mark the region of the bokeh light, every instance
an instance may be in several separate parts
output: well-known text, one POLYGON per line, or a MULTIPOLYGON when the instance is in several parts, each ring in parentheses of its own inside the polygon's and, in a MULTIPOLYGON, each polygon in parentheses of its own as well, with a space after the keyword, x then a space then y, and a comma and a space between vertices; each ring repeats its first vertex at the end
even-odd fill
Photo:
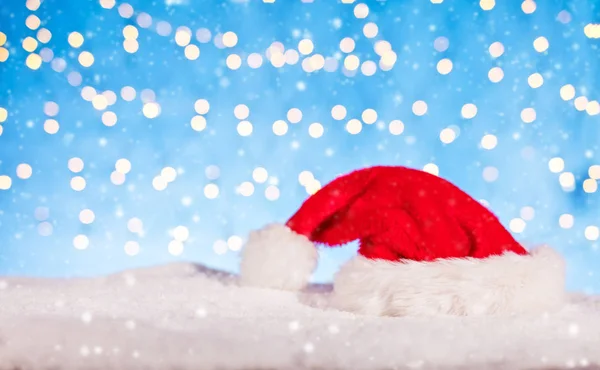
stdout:
POLYGON ((562 99, 566 101, 574 99, 576 92, 575 88, 570 84, 569 84, 562 86, 560 89, 560 95, 562 99))
POLYGON ((21 179, 28 179, 32 176, 33 172, 32 166, 26 163, 22 163, 17 166, 16 172, 17 176, 21 179))
POLYGON ((82 224, 91 224, 93 223, 95 219, 95 215, 93 211, 89 209, 83 209, 79 214, 79 219, 82 224))
POLYGON ((87 68, 92 66, 95 60, 93 54, 87 51, 84 51, 79 54, 78 59, 78 60, 81 65, 82 66, 87 68))
POLYGON ((294 124, 299 122, 303 119, 302 118, 303 115, 301 110, 297 108, 291 108, 287 113, 286 117, 289 122, 294 124))
POLYGON ((206 119, 202 116, 198 115, 195 115, 191 120, 190 124, 193 130, 198 132, 202 131, 207 127, 207 123, 206 119))
POLYGON ((31 30, 35 30, 38 29, 41 23, 40 19, 36 15, 32 14, 28 16, 25 21, 26 26, 31 30))
POLYGON ((339 47, 342 52, 346 53, 350 53, 354 50, 355 46, 355 41, 350 37, 344 37, 340 42, 339 47))
POLYGON ((562 158, 558 157, 554 157, 549 160, 548 165, 549 168, 551 172, 555 173, 559 173, 563 171, 565 167, 564 161, 562 158))
POLYGON ((436 164, 432 163, 428 163, 423 167, 423 171, 438 176, 440 171, 439 172, 439 168, 436 164))
POLYGON ((353 135, 355 135, 359 134, 362 130, 362 123, 357 119, 351 119, 346 123, 346 128, 347 132, 353 135))
POLYGON ((422 116, 426 114, 428 109, 428 106, 426 102, 422 100, 418 100, 413 103, 412 108, 413 113, 417 116, 422 116))
POLYGON ((82 46, 84 42, 84 38, 82 34, 78 32, 73 32, 69 34, 68 38, 68 42, 72 48, 78 48, 82 46))
POLYGON ((393 135, 399 135, 403 133, 404 131, 404 124, 402 121, 398 120, 392 120, 389 124, 388 128, 390 133, 393 135))
POLYGON ((249 117, 250 111, 247 105, 243 104, 238 104, 234 109, 234 115, 237 119, 242 120, 243 120, 249 117))
POLYGON ((489 47, 489 51, 490 55, 494 58, 497 58, 504 54, 504 45, 500 42, 497 41, 492 43, 489 47))
POLYGON ((42 63, 42 58, 37 54, 32 53, 27 56, 25 63, 27 67, 33 70, 36 70, 40 68, 42 63))
POLYGON ((476 105, 471 103, 466 103, 461 109, 461 116, 466 119, 471 119, 475 117, 477 113, 477 107, 476 105))
POLYGON ((268 177, 268 171, 264 168, 262 167, 258 167, 253 170, 252 175, 253 180, 258 183, 263 183, 267 181, 268 177))
POLYGON ((80 234, 73 239, 73 245, 76 249, 80 250, 84 250, 88 248, 90 243, 89 239, 86 235, 80 234))
POLYGON ((12 184, 12 178, 6 175, 0 175, 0 190, 8 190, 11 188, 12 184))
POLYGON ((359 3, 361 4, 357 4, 354 8, 354 16, 359 19, 363 19, 367 17, 369 14, 369 9, 367 5, 363 3, 359 3))
POLYGON ((437 70, 440 74, 445 75, 449 74, 452 70, 453 66, 453 64, 451 60, 447 58, 445 58, 440 60, 437 64, 437 70))
POLYGON ((324 128, 322 124, 320 123, 314 122, 316 123, 311 123, 308 129, 308 131, 309 135, 313 138, 320 138, 324 133, 324 128))
POLYGON ((342 105, 335 105, 331 110, 331 115, 334 120, 342 120, 346 117, 347 113, 347 112, 346 108, 342 105))
POLYGON ((534 40, 533 45, 534 49, 538 52, 545 52, 549 47, 549 43, 547 39, 543 36, 540 36, 534 40))
POLYGON ((127 223, 127 229, 132 233, 139 234, 143 232, 143 221, 136 217, 132 217, 134 218, 129 219, 127 223))
POLYGON ((240 136, 245 137, 249 136, 252 134, 253 130, 254 129, 252 123, 249 121, 246 120, 239 122, 237 126, 237 131, 240 136))
POLYGON ((481 147, 487 150, 491 150, 494 149, 497 145, 498 144, 498 140, 496 136, 492 134, 485 134, 481 140, 481 147))
POLYGON ((136 241, 127 241, 124 245, 124 250, 127 255, 131 256, 135 256, 140 253, 140 248, 141 250, 139 243, 136 241))

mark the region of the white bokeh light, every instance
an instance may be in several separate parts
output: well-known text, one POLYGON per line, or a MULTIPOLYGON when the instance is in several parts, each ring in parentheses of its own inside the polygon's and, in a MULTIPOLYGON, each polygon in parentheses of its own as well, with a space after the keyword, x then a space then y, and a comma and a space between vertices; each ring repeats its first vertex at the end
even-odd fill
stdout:
POLYGON ((314 176, 311 171, 303 170, 298 176, 298 180, 301 186, 306 186, 311 182, 315 180, 314 176))
POLYGON ((404 131, 404 124, 402 121, 398 120, 393 120, 389 123, 388 128, 390 134, 395 135, 401 135, 404 131))
POLYGON ((554 157, 549 160, 548 165, 550 171, 554 173, 559 173, 563 171, 565 167, 565 164, 563 159, 559 157, 554 157))
POLYGON ((128 159, 122 158, 118 160, 117 159, 115 166, 116 171, 120 173, 125 175, 129 173, 131 170, 131 163, 128 159))
POLYGON ((83 171, 84 167, 84 163, 82 159, 77 157, 75 157, 68 160, 68 167, 71 172, 76 173, 83 171))
POLYGON ((492 166, 488 166, 486 167, 485 167, 482 174, 484 181, 489 182, 493 182, 497 180, 499 176, 499 171, 496 167, 492 166))
POLYGON ((324 133, 324 129, 323 125, 317 122, 310 124, 308 130, 309 135, 313 138, 318 138, 322 137, 324 133))
POLYGON ((278 136, 282 136, 285 135, 288 131, 288 125, 285 121, 281 120, 278 120, 273 123, 272 128, 273 133, 278 136))
POLYGON ((135 256, 139 254, 140 250, 140 246, 138 242, 136 241, 127 241, 124 245, 124 250, 127 255, 131 256, 135 256))
POLYGON ((569 229, 573 227, 574 226, 574 222, 575 220, 573 215, 569 214, 562 214, 559 218, 558 222, 560 227, 564 229, 569 229))
POLYGON ((600 235, 600 231, 599 227, 594 225, 590 225, 585 228, 584 233, 585 238, 591 241, 595 241, 599 239, 600 235))
POLYGON ((110 175, 110 179, 111 183, 118 186, 124 184, 124 183, 126 180, 126 176, 122 173, 115 171, 113 171, 110 175))
POLYGON ((291 123, 293 124, 298 123, 302 120, 303 115, 301 110, 297 108, 291 108, 287 113, 287 120, 291 123))
POLYGON ((509 227, 512 232, 517 233, 521 233, 525 230, 526 226, 526 221, 520 218, 513 218, 509 223, 509 227))
POLYGON ((342 105, 335 105, 331 110, 331 115, 334 120, 342 120, 346 117, 347 113, 347 112, 346 108, 342 105))
POLYGON ((239 120, 244 120, 248 118, 249 116, 250 111, 247 105, 243 104, 238 104, 234 109, 234 116, 239 120))
POLYGON ((237 188, 237 192, 241 195, 247 197, 252 196, 254 192, 254 185, 253 183, 248 181, 243 181, 237 188))
POLYGON ((564 172, 559 175, 559 181, 560 185, 564 191, 569 192, 575 190, 575 183, 576 185, 574 173, 569 172, 564 172))
POLYGON ((426 114, 428 109, 427 103, 422 100, 418 100, 413 103, 412 108, 413 113, 417 116, 422 116, 426 114))
POLYGON ((432 163, 428 163, 423 167, 423 171, 437 176, 439 175, 439 168, 436 164, 432 163))
POLYGON ((127 223, 127 227, 130 232, 138 234, 143 232, 143 223, 141 219, 136 217, 134 217, 129 219, 127 223))
POLYGON ((265 191, 265 196, 267 200, 274 201, 280 198, 280 192, 277 186, 273 185, 271 185, 267 187, 265 191))
POLYGON ((76 176, 71 179, 70 184, 71 188, 75 191, 83 191, 86 187, 86 181, 83 177, 79 176, 76 176))
POLYGON ((491 134, 487 134, 482 137, 481 142, 481 144, 480 142, 482 148, 487 150, 491 150, 495 148, 498 144, 498 140, 496 136, 491 134))
POLYGON ((177 170, 171 166, 167 166, 162 169, 160 175, 164 180, 168 183, 174 182, 177 177, 177 170))
POLYGON ((252 175, 253 179, 256 183, 263 183, 267 181, 268 177, 268 172, 265 168, 261 167, 256 167, 253 171, 252 175))
POLYGON ((91 224, 95 221, 95 216, 94 212, 90 209, 85 209, 79 212, 79 219, 81 223, 86 224, 91 224))
POLYGON ((73 240, 73 245, 76 249, 80 250, 84 250, 88 248, 90 243, 89 239, 86 235, 80 234, 76 236, 75 236, 73 240))
POLYGON ((189 237, 189 230, 187 227, 183 226, 179 226, 175 227, 172 232, 173 236, 174 239, 178 241, 183 242, 187 241, 189 237))
POLYGON ((219 239, 220 240, 216 240, 213 244, 213 250, 215 254, 220 255, 226 254, 229 248, 229 247, 226 241, 219 239))
POLYGON ((471 119, 475 117, 477 113, 477 107, 476 105, 471 103, 466 103, 461 109, 461 116, 466 119, 471 119))
POLYGON ((168 185, 168 181, 164 178, 161 176, 155 176, 152 181, 152 184, 153 188, 157 191, 162 191, 166 189, 168 185))
POLYGON ((231 251, 238 251, 242 249, 243 244, 243 240, 240 236, 234 235, 230 236, 227 240, 227 245, 231 251))
POLYGON ((240 136, 245 137, 249 136, 252 134, 253 130, 253 126, 251 122, 245 120, 240 122, 239 122, 237 126, 237 131, 240 136))
POLYGON ((520 216, 523 220, 528 221, 532 220, 533 219, 535 215, 535 211, 533 207, 529 206, 524 206, 526 207, 522 207, 520 211, 520 216))
POLYGON ((175 240, 173 240, 168 244, 167 249, 170 254, 174 256, 179 256, 183 253, 184 249, 184 246, 182 242, 175 240))
POLYGON ((214 199, 218 197, 219 193, 219 187, 215 184, 210 183, 212 184, 207 184, 204 188, 204 194, 207 199, 214 199))
POLYGON ((28 179, 32 176, 33 172, 33 171, 32 167, 28 164, 24 163, 22 163, 17 166, 16 170, 16 174, 18 178, 23 179, 28 179))

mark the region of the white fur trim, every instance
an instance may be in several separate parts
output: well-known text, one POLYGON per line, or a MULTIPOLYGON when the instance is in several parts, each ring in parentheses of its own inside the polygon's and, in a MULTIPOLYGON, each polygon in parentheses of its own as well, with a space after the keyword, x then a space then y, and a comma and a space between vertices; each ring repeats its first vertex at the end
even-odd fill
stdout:
POLYGON ((316 267, 318 258, 318 252, 314 244, 306 237, 296 233, 283 224, 271 224, 259 230, 251 232, 247 243, 242 251, 242 258, 240 268, 240 285, 296 291, 303 289, 308 283, 312 273, 316 267))
POLYGON ((334 281, 334 291, 331 297, 330 305, 337 309, 369 315, 386 316, 471 315, 507 315, 521 313, 539 313, 551 311, 561 306, 565 298, 565 263, 560 255, 548 247, 541 247, 524 256, 512 253, 481 259, 446 259, 429 262, 369 260, 361 256, 356 257, 344 265, 336 275, 334 281))

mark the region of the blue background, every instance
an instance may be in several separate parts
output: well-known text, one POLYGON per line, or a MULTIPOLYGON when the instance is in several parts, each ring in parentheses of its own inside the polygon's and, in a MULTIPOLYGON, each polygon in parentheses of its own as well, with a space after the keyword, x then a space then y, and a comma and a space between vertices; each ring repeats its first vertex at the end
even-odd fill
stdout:
MULTIPOLYGON (((36 34, 23 24, 31 12, 18 0, 0 4, 0 31, 7 35, 10 58, 0 65, 0 105, 9 111, 0 140, 0 174, 12 177, 12 188, 0 192, 0 274, 47 276, 93 275, 177 260, 191 260, 235 272, 240 252, 215 253, 213 243, 289 217, 308 195, 298 181, 298 173, 309 169, 322 184, 343 172, 373 164, 397 164, 420 168, 433 161, 442 175, 479 199, 485 199, 506 226, 526 205, 535 208, 535 216, 517 238, 527 244, 549 243, 566 255, 570 289, 600 291, 598 243, 584 238, 585 226, 600 225, 600 192, 587 193, 581 188, 591 165, 600 163, 600 116, 592 116, 561 99, 559 91, 564 84, 574 85, 578 95, 600 100, 599 39, 585 38, 584 25, 600 21, 598 3, 587 1, 540 1, 534 14, 524 14, 520 1, 499 1, 491 11, 483 12, 478 2, 446 0, 437 5, 424 0, 365 1, 371 10, 366 20, 353 17, 353 5, 332 1, 277 0, 274 4, 242 0, 130 1, 136 12, 148 12, 153 18, 152 28, 138 28, 140 49, 132 55, 123 51, 123 26, 137 22, 120 16, 117 8, 103 9, 97 1, 45 0, 35 13, 53 34, 47 47, 68 63, 64 72, 55 72, 47 62, 36 72, 26 67, 22 39, 36 34), (360 73, 348 78, 342 71, 305 73, 299 64, 275 68, 265 59, 260 69, 250 69, 244 59, 251 52, 263 53, 276 40, 293 49, 305 37, 313 40, 317 54, 340 57, 339 41, 346 36, 356 39, 356 54, 363 60, 379 61, 373 50, 374 40, 387 39, 399 57, 393 69, 367 77, 360 73), (214 34, 233 30, 240 38, 236 47, 223 49, 191 39, 202 50, 198 60, 189 61, 174 40, 174 31, 167 37, 157 35, 154 26, 158 20, 168 21, 173 27, 207 28, 214 34), (79 95, 83 85, 119 93, 124 85, 134 86, 138 94, 132 103, 119 98, 109 109, 119 116, 114 128, 102 125, 101 113, 79 95), (251 180, 254 167, 265 167, 282 193, 277 201, 266 200, 264 193, 267 184, 255 184, 255 194, 246 198, 234 191, 240 183, 251 180), (564 157, 565 169, 576 177, 575 191, 564 191, 547 164, 551 157, 564 157), (67 161, 74 156, 84 159, 87 187, 81 192, 72 191, 67 161), (178 225, 189 227, 190 237, 181 256, 171 256, 166 248, 172 238, 167 231, 178 225), (279 138, 270 127, 293 106, 302 110, 304 119, 279 138), (358 118, 366 107, 377 110, 379 124, 364 125, 359 136, 344 131, 347 119, 358 118), (238 136, 233 108, 242 103, 249 106, 254 131, 250 137, 238 136), (206 131, 196 132, 190 126, 195 101, 202 97, 210 102, 206 131), (49 100, 59 104, 60 131, 55 135, 45 134, 43 106, 49 100), (140 91, 152 88, 163 111, 153 121, 143 116, 140 91), (154 191, 151 180, 167 165, 184 171, 163 192, 154 191), (128 158, 133 165, 124 185, 116 186, 109 181, 117 159, 128 158), (39 206, 49 207, 52 236, 39 236, 34 211, 39 206), (440 142, 440 130, 453 125, 460 129, 460 135, 450 145, 440 142), (128 231, 127 220, 138 216, 144 223, 145 234, 142 238, 128 231), (224 64, 228 53, 239 53, 244 61, 240 70, 231 70, 224 64), (80 50, 92 51, 96 61, 90 69, 76 63, 80 50), (75 30, 86 38, 79 51, 68 46, 67 35, 75 30), (374 39, 365 38, 361 29, 368 20, 378 23, 379 35, 374 39), (498 136, 498 146, 492 150, 481 150, 480 141, 485 133, 498 136), (436 64, 441 58, 451 58, 454 68, 448 76, 437 73, 436 64), (27 180, 18 179, 15 170, 19 163, 30 163, 34 174, 27 180), (478 115, 469 121, 461 117, 461 107, 468 102, 477 105, 478 115), (495 66, 503 67, 505 78, 495 85, 487 78, 489 69, 495 66), (333 121, 330 111, 338 103, 349 109, 345 121, 333 121), (77 217, 83 208, 91 208, 97 217, 91 225, 83 225, 77 217), (506 53, 495 60, 487 50, 494 40, 504 43, 506 53), (216 183, 221 190, 218 199, 207 199, 202 191, 207 183, 216 183), (526 107, 534 107, 538 115, 534 123, 524 124, 519 115, 526 107), (403 135, 392 136, 386 126, 393 119, 405 122, 403 135), (73 238, 78 234, 88 235, 91 245, 85 250, 74 249, 73 238), (129 257, 122 247, 129 240, 140 241, 141 253, 129 257), (318 140, 308 135, 308 125, 320 121, 326 130, 318 140), (426 100, 429 112, 423 117, 412 114, 412 102, 426 100), (484 182, 482 171, 488 165, 499 169, 498 181, 484 182), (526 78, 536 71, 544 76, 544 85, 532 90, 526 78), (558 218, 566 212, 576 217, 572 229, 559 228, 558 218), (535 52, 532 42, 544 35, 551 45, 545 53, 535 52), (449 50, 436 52, 433 41, 441 35, 449 39, 449 50), (74 88, 67 81, 68 72, 81 72, 84 83, 74 88), (220 178, 208 180, 204 169, 212 164, 220 167, 220 178), (556 20, 560 11, 568 11, 572 18, 567 24, 556 20), (184 197, 192 198, 191 206, 181 204, 184 197)), ((324 251, 315 280, 328 281, 339 265, 356 252, 354 246, 324 251)))

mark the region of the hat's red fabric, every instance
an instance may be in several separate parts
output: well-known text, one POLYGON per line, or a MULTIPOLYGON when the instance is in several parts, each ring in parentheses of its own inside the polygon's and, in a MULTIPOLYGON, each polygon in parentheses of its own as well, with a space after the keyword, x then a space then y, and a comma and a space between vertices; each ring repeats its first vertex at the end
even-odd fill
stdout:
POLYGON ((287 222, 287 226, 298 234, 304 235, 314 242, 333 246, 347 243, 356 240, 360 241, 359 254, 372 259, 429 261, 441 258, 462 258, 466 257, 483 258, 508 252, 523 254, 528 253, 503 226, 495 215, 479 202, 451 183, 437 176, 418 170, 402 167, 379 167, 361 169, 335 179, 306 200, 300 208, 287 222))

